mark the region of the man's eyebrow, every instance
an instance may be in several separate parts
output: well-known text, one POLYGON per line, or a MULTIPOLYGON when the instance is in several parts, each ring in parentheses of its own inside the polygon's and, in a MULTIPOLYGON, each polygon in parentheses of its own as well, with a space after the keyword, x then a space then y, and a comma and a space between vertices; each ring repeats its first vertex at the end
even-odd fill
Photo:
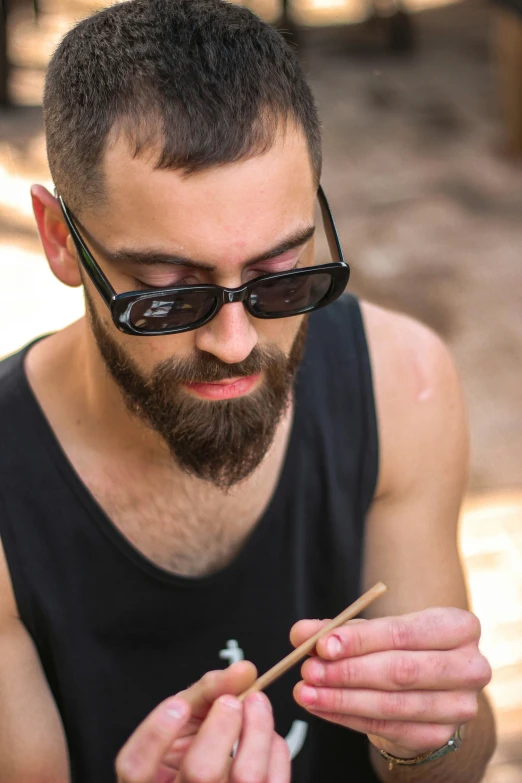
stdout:
MULTIPOLYGON (((215 271, 216 267, 179 254, 175 254, 160 252, 153 249, 136 250, 128 248, 123 248, 112 252, 104 249, 103 254, 108 261, 115 263, 133 263, 139 265, 149 266, 163 264, 170 264, 209 271, 215 271)), ((295 232, 287 237, 276 246, 267 251, 245 261, 242 266, 247 266, 274 258, 304 244, 311 239, 315 232, 315 225, 310 225, 295 232)))

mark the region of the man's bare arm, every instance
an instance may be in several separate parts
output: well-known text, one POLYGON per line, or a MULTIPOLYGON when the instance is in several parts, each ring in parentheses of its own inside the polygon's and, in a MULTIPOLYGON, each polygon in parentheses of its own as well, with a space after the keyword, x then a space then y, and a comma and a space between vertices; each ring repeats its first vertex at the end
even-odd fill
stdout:
MULTIPOLYGON (((404 317, 365 307, 366 322, 372 351, 379 422, 381 465, 378 495, 368 519, 364 571, 365 584, 370 584, 377 574, 393 588, 367 616, 395 616, 432 607, 469 608, 457 541, 459 511, 468 478, 468 432, 460 384, 448 353, 437 337, 423 327, 404 317), (383 354, 392 333, 393 350, 383 354)), ((391 771, 376 749, 372 747, 372 762, 382 781, 429 781, 433 783, 473 783, 480 780, 495 745, 494 721, 488 701, 483 693, 479 696, 476 716, 466 724, 465 740, 457 753, 448 755, 437 761, 413 767, 397 766, 391 771)))
MULTIPOLYGON (((382 579, 391 589, 367 611, 368 621, 336 630, 317 645, 317 656, 303 664, 303 682, 296 686, 296 699, 314 714, 369 735, 374 768, 382 781, 445 783, 478 783, 494 747, 494 730, 490 708, 481 692, 491 676, 490 666, 478 650, 480 623, 468 610, 466 591, 457 545, 458 514, 467 479, 468 449, 466 420, 457 376, 445 347, 429 330, 402 316, 365 305, 364 312, 371 353, 379 425, 380 463, 378 488, 366 523, 363 588, 382 579), (458 752, 416 767, 395 766, 391 772, 377 749, 383 749, 395 757, 412 758, 445 745, 459 724, 466 724, 466 737, 458 752)), ((295 645, 315 631, 317 623, 309 621, 295 625, 291 638, 295 645)))
POLYGON ((0 544, 0 783, 69 783, 68 759, 64 733, 56 706, 44 676, 38 656, 31 638, 18 617, 6 561, 0 544))

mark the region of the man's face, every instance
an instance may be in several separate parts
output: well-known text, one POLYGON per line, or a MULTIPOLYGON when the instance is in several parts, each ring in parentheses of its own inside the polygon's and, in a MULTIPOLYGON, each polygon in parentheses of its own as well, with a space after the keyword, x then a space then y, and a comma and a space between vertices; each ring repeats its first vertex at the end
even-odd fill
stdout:
MULTIPOLYGON (((290 128, 266 154, 238 163, 217 167, 186 177, 179 171, 156 171, 145 158, 134 159, 124 139, 114 139, 107 149, 105 163, 107 203, 94 214, 82 218, 88 244, 117 292, 211 282, 232 289, 263 273, 284 271, 313 264, 313 239, 265 261, 255 261, 314 225, 315 187, 305 140, 302 134, 290 128)), ((124 335, 114 327, 109 313, 89 281, 86 290, 92 330, 105 364, 121 389, 129 407, 163 437, 180 468, 220 487, 229 487, 248 476, 259 464, 273 440, 278 422, 288 406, 293 381, 304 347, 307 320, 301 317, 261 321, 250 316, 241 303, 226 304, 212 321, 197 330, 180 334, 150 337, 124 335)))

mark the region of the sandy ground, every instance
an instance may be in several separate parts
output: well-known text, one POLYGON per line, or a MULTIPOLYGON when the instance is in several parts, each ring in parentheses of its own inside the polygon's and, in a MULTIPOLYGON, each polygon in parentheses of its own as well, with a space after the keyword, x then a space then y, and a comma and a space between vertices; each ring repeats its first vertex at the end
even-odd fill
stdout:
MULTIPOLYGON (((500 157, 501 131, 489 39, 493 21, 487 3, 469 1, 415 14, 419 48, 412 58, 393 57, 386 53, 381 30, 350 26, 303 31, 300 38, 301 55, 318 100, 324 124, 325 164, 323 183, 336 219, 345 253, 353 268, 351 289, 373 301, 410 314, 431 326, 448 341, 461 375, 469 410, 472 445, 470 491, 462 522, 462 547, 474 608, 484 624, 483 649, 496 668, 491 690, 501 732, 500 746, 487 778, 488 783, 522 783, 522 167, 500 157)), ((48 182, 39 103, 45 64, 58 36, 84 13, 89 4, 43 0, 43 14, 37 27, 28 13, 13 14, 13 94, 19 106, 0 114, 0 266, 3 282, 0 292, 0 356, 10 352, 38 334, 59 328, 82 313, 82 292, 63 288, 48 272, 33 225, 27 189, 32 181, 48 182)))

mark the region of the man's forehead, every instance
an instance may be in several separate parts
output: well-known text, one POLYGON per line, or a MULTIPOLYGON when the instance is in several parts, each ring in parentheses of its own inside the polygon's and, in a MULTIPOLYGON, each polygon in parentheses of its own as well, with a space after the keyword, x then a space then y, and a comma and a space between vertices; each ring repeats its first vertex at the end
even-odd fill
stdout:
POLYGON ((209 251, 219 258, 225 248, 240 254, 253 254, 271 246, 278 237, 303 228, 312 222, 316 187, 304 134, 288 132, 266 153, 238 162, 209 168, 186 176, 182 171, 155 169, 151 158, 133 157, 128 143, 120 138, 107 149, 104 168, 106 197, 104 210, 99 210, 96 219, 112 249, 121 244, 148 247, 154 238, 154 245, 186 252, 206 258, 209 251))

